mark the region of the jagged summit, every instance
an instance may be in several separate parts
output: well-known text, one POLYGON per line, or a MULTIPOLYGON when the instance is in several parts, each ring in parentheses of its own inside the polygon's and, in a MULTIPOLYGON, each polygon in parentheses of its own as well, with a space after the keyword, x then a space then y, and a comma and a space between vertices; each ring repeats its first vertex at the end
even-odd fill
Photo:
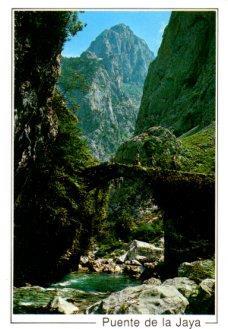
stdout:
POLYGON ((127 30, 131 32, 132 33, 134 32, 130 29, 131 28, 123 23, 119 23, 109 29, 117 32, 122 32, 127 30))
POLYGON ((65 76, 66 81, 70 66, 73 70, 81 72, 89 83, 89 92, 83 93, 76 90, 68 91, 67 96, 70 103, 76 101, 79 105, 81 109, 77 113, 81 127, 86 137, 93 152, 99 159, 106 160, 110 155, 114 154, 120 144, 124 141, 133 133, 140 102, 144 80, 150 63, 154 56, 145 41, 136 36, 129 27, 122 23, 116 25, 109 29, 104 31, 93 41, 89 47, 77 60, 65 59, 62 63, 62 69, 63 81, 65 76))
POLYGON ((148 63, 154 58, 154 54, 149 48, 145 41, 135 35, 129 27, 122 23, 117 25, 116 25, 109 29, 102 32, 90 45, 86 52, 94 53, 98 58, 102 58, 105 67, 109 74, 111 74, 125 82, 133 81, 137 83, 142 83, 145 78, 145 73, 148 67, 148 63))

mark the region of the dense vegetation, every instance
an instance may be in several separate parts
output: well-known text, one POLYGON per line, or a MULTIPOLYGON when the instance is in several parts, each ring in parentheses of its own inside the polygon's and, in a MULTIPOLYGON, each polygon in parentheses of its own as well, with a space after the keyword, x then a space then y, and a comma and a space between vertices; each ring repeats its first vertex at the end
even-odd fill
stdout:
POLYGON ((215 118, 215 12, 173 12, 171 16, 169 24, 166 28, 163 37, 163 41, 156 58, 150 65, 147 77, 145 81, 143 94, 139 114, 137 120, 135 133, 138 134, 146 130, 150 127, 160 125, 169 128, 178 136, 186 132, 195 127, 202 128, 210 124, 215 118))
POLYGON ((85 194, 83 190, 83 182, 77 175, 78 170, 95 162, 77 125, 77 119, 73 113, 67 109, 63 99, 54 88, 59 75, 59 58, 63 44, 70 33, 75 33, 82 28, 82 24, 77 21, 75 14, 68 12, 15 12, 15 158, 15 196, 14 221, 15 225, 14 236, 14 281, 16 285, 28 282, 42 282, 46 284, 72 269, 76 269, 80 254, 88 245, 89 237, 97 223, 96 219, 103 204, 103 192, 95 191, 85 194))
POLYGON ((181 170, 186 171, 191 171, 208 174, 215 174, 215 124, 213 121, 210 125, 204 128, 197 132, 185 134, 180 137, 181 145, 182 145, 180 162, 181 166, 181 170))
MULTIPOLYGON (((123 143, 118 149, 114 160, 121 163, 134 164, 160 169, 172 169, 195 173, 215 174, 215 125, 214 121, 215 113, 215 13, 198 13, 174 13, 171 16, 170 22, 165 31, 160 49, 156 58, 150 65, 145 83, 141 105, 136 124, 135 136, 123 143)), ((127 240, 126 236, 133 237, 135 230, 140 230, 140 226, 147 228, 148 232, 151 230, 156 231, 157 225, 140 212, 140 207, 144 202, 144 210, 146 203, 154 203, 151 193, 147 194, 148 185, 145 189, 145 181, 126 179, 112 188, 109 209, 109 221, 112 225, 112 232, 116 232, 116 237, 127 240)), ((174 245, 177 238, 181 239, 180 230, 172 241, 174 245)), ((163 228, 160 224, 160 234, 164 233, 163 228)), ((183 195, 179 201, 185 203, 183 195)), ((178 228, 172 227, 171 231, 175 232, 178 228)), ((154 209, 150 208, 151 217, 154 209)), ((153 216, 157 217, 156 211, 153 216)), ((144 237, 148 236, 145 231, 144 237)), ((173 220, 173 215, 170 226, 173 220)))

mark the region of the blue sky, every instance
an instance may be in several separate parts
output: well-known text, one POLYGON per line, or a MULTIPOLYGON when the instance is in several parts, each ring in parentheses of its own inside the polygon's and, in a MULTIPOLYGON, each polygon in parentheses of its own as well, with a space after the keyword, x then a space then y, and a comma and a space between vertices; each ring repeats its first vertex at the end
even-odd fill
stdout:
POLYGON ((88 25, 74 37, 65 43, 62 54, 63 56, 72 57, 80 56, 80 54, 88 48, 90 44, 103 30, 108 29, 116 24, 123 23, 129 26, 135 34, 145 40, 150 48, 154 53, 156 55, 161 42, 164 29, 168 22, 171 12, 169 11, 86 11, 83 13, 79 13, 79 19, 88 25))

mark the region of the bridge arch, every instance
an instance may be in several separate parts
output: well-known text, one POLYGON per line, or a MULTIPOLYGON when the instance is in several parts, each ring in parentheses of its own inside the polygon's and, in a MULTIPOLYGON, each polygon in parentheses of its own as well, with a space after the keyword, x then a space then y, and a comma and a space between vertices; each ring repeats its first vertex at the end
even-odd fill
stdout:
POLYGON ((163 210, 164 214, 165 250, 165 266, 168 270, 167 275, 176 275, 179 264, 185 261, 193 261, 199 258, 210 258, 214 256, 215 250, 215 180, 215 176, 195 173, 190 173, 173 170, 157 170, 150 168, 137 165, 128 165, 116 163, 110 163, 106 162, 99 165, 93 166, 85 169, 81 172, 87 189, 90 190, 106 186, 113 180, 121 177, 134 179, 135 177, 144 179, 146 184, 150 187, 157 204, 163 210))

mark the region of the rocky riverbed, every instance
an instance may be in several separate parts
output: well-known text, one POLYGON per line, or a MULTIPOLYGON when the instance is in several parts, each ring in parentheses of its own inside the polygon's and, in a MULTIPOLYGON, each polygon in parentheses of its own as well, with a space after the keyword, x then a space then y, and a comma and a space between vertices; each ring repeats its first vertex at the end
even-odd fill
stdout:
POLYGON ((213 260, 200 260, 190 263, 182 263, 178 271, 178 277, 167 279, 162 282, 160 278, 148 275, 156 272, 156 266, 163 261, 163 238, 155 245, 135 240, 129 245, 129 249, 123 255, 110 258, 96 258, 94 253, 81 257, 80 271, 68 274, 59 282, 53 284, 47 288, 29 285, 14 289, 14 313, 33 314, 76 314, 80 313, 93 314, 197 314, 214 314, 215 277, 213 260))
POLYGON ((79 271, 85 272, 110 273, 123 273, 129 276, 129 277, 143 280, 144 279, 152 276, 154 272, 155 267, 160 263, 164 262, 164 238, 162 238, 155 244, 153 244, 141 241, 135 240, 131 242, 127 250, 122 250, 122 254, 120 256, 120 250, 114 252, 107 256, 103 258, 96 258, 96 253, 90 253, 86 256, 81 257, 79 268, 79 271))

